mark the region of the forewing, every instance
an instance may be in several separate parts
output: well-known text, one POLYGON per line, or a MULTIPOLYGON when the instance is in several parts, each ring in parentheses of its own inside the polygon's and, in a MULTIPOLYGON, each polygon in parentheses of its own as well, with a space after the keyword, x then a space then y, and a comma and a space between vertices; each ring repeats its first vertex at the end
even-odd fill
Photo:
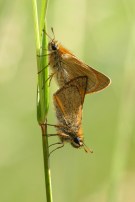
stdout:
POLYGON ((60 125, 64 125, 70 127, 79 127, 79 125, 81 125, 82 116, 82 112, 83 104, 87 86, 87 78, 86 76, 83 76, 73 79, 65 84, 64 87, 63 87, 55 93, 53 97, 54 99, 54 103, 56 110, 56 115, 60 125))
POLYGON ((96 92, 101 90, 108 86, 110 82, 110 79, 108 77, 92 68, 85 64, 74 56, 74 55, 67 54, 63 54, 61 55, 62 59, 63 67, 66 71, 70 78, 70 79, 79 76, 83 76, 83 75, 88 77, 88 81, 86 93, 88 94, 89 93, 96 92))

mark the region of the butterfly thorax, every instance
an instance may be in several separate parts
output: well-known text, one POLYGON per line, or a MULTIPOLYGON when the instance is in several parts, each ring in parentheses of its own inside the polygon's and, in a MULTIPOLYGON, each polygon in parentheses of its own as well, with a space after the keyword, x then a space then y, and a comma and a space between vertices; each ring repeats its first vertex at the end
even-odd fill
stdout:
POLYGON ((68 82, 69 80, 69 76, 67 72, 64 67, 63 58, 62 60, 62 55, 70 51, 65 52, 67 51, 66 50, 59 42, 58 44, 58 41, 53 40, 51 41, 50 41, 48 45, 48 49, 50 53, 49 54, 49 64, 53 73, 55 73, 54 75, 58 83, 58 85, 63 86, 65 82, 68 82))

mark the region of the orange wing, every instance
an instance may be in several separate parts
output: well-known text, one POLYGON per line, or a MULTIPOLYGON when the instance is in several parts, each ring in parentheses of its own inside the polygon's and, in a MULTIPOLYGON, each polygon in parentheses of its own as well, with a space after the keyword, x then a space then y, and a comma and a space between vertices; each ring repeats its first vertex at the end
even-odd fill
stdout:
POLYGON ((80 76, 68 82, 59 90, 53 95, 54 103, 56 110, 56 115, 60 125, 66 126, 71 128, 73 131, 78 128, 79 129, 81 124, 82 116, 82 112, 83 104, 87 86, 87 77, 85 76, 80 76))
POLYGON ((63 68, 65 69, 68 75, 70 75, 70 79, 72 76, 72 78, 83 75, 88 77, 88 83, 86 92, 87 94, 90 93, 99 91, 107 87, 110 83, 110 79, 108 77, 92 68, 93 67, 90 67, 78 59, 73 55, 67 54, 63 54, 62 56, 61 54, 63 64, 64 66, 63 68))

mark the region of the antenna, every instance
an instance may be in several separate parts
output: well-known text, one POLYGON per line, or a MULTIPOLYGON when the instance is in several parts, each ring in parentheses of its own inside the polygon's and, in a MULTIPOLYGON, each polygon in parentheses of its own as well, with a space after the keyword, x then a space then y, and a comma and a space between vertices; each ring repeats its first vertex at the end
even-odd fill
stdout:
POLYGON ((48 34, 45 29, 44 31, 43 29, 43 32, 47 35, 49 39, 53 40, 48 34))
POLYGON ((83 141, 83 144, 85 152, 89 153, 87 152, 93 153, 92 149, 91 151, 90 148, 89 149, 83 141))
POLYGON ((53 27, 51 27, 51 30, 53 34, 53 38, 54 36, 53 40, 55 40, 55 36, 53 27))

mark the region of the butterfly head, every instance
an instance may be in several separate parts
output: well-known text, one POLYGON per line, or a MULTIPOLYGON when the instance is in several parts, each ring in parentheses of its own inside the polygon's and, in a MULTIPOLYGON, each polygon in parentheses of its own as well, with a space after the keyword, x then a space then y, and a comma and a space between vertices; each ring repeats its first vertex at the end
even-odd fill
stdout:
POLYGON ((88 148, 84 143, 82 139, 83 138, 78 137, 74 137, 74 138, 71 143, 71 145, 75 148, 79 148, 83 147, 85 151, 85 152, 90 153, 88 152, 93 153, 93 151, 88 148))
POLYGON ((48 50, 51 51, 57 51, 59 47, 59 43, 55 40, 51 40, 48 45, 48 50))
POLYGON ((76 148, 78 148, 82 146, 83 146, 83 142, 81 138, 79 137, 74 137, 72 141, 71 140, 71 145, 76 148))

